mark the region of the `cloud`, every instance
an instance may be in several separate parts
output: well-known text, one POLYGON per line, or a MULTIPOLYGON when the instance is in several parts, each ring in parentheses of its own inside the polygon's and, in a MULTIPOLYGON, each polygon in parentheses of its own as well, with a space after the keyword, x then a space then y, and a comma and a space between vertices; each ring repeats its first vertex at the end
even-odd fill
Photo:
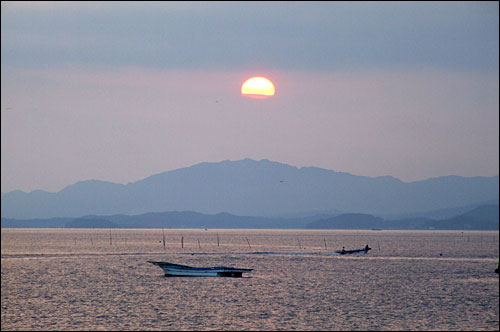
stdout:
POLYGON ((264 68, 299 70, 335 70, 348 67, 433 66, 498 69, 498 3, 383 3, 289 2, 157 3, 110 3, 99 5, 92 2, 80 5, 76 3, 29 6, 25 4, 17 7, 9 3, 6 10, 2 10, 2 65, 41 66, 75 65, 94 66, 141 66, 157 68, 233 69, 264 68))

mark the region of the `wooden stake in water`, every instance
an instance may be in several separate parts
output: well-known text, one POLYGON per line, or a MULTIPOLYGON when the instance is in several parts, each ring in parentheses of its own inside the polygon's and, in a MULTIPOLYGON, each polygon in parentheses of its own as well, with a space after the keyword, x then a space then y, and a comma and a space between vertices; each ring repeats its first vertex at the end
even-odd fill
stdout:
POLYGON ((110 247, 112 244, 111 229, 110 230, 109 228, 109 235, 110 247))
POLYGON ((380 250, 380 247, 378 239, 377 238, 378 250, 380 250))
POLYGON ((325 250, 327 250, 327 246, 326 239, 324 239, 325 250))
POLYGON ((162 227, 163 242, 163 246, 165 250, 166 247, 165 238, 164 229, 162 227))
POLYGON ((219 236, 217 232, 217 245, 219 248, 219 236))
POLYGON ((201 249, 200 240, 198 238, 198 244, 200 249, 201 249))
POLYGON ((183 237, 181 234, 181 248, 183 248, 183 244, 184 240, 183 242, 183 237))
POLYGON ((299 247, 300 251, 302 249, 301 246, 299 239, 298 237, 297 240, 299 247))
POLYGON ((251 248, 249 241, 247 237, 245 237, 246 240, 248 244, 249 248, 251 248))

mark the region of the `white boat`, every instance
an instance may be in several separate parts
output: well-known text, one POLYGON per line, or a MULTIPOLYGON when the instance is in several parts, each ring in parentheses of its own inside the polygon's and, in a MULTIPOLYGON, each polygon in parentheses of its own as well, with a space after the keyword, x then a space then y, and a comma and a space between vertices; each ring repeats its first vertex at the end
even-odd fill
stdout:
POLYGON ((201 277, 242 277, 242 273, 249 273, 254 269, 245 269, 229 267, 222 266, 214 267, 194 267, 166 262, 148 261, 148 262, 158 266, 164 270, 165 276, 170 277, 180 276, 201 277))

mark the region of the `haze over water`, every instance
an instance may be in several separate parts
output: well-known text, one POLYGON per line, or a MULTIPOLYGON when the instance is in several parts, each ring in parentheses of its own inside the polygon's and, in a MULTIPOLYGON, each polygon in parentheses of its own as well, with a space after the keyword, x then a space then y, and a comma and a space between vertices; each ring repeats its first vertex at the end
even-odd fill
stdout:
POLYGON ((166 245, 164 249, 161 229, 112 229, 103 229, 1 229, 1 312, 2 330, 499 330, 499 289, 498 274, 494 273, 499 257, 499 232, 423 231, 400 231, 210 230, 165 229, 166 245), (255 269, 244 278, 166 278, 160 268, 149 264, 146 260, 160 260, 195 266, 229 266, 255 269), (368 254, 352 256, 331 255, 336 250, 361 248, 368 244, 373 248, 368 254))

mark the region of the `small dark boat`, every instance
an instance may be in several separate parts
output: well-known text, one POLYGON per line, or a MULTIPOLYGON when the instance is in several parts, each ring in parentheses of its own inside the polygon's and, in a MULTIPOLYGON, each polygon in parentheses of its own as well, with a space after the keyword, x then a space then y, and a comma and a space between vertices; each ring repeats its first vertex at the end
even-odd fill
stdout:
POLYGON ((221 266, 215 267, 194 267, 166 262, 148 261, 148 262, 158 266, 164 270, 165 276, 169 277, 180 276, 203 277, 242 277, 242 273, 249 273, 254 269, 245 269, 230 267, 221 266))
POLYGON ((367 244, 364 248, 351 250, 345 250, 344 248, 341 250, 336 251, 336 253, 343 255, 346 254, 364 253, 366 254, 368 251, 372 249, 367 244))

